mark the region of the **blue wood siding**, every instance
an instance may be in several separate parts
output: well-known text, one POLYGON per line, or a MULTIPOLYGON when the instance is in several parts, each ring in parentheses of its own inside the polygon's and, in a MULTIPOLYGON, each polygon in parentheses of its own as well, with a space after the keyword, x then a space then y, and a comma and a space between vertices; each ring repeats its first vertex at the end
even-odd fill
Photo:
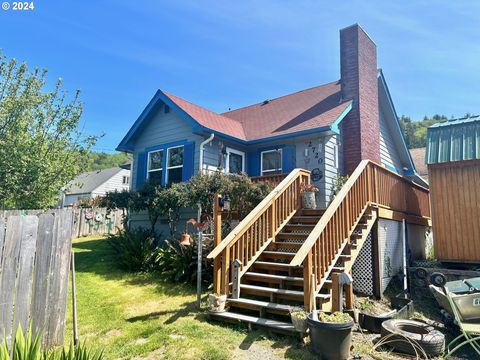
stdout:
POLYGON ((400 156, 397 145, 394 140, 392 136, 392 130, 390 125, 387 121, 383 112, 382 109, 379 109, 380 125, 380 157, 382 165, 392 170, 402 173, 404 165, 400 156))
POLYGON ((166 144, 174 144, 183 139, 185 147, 184 152, 184 172, 187 171, 189 175, 193 175, 199 168, 199 145, 205 139, 202 137, 193 133, 191 125, 189 124, 176 113, 172 111, 165 113, 163 107, 159 107, 158 110, 146 124, 144 128, 132 142, 134 146, 134 152, 133 156, 134 160, 132 168, 132 189, 138 189, 144 182, 146 178, 147 155, 147 151, 157 148, 166 144))

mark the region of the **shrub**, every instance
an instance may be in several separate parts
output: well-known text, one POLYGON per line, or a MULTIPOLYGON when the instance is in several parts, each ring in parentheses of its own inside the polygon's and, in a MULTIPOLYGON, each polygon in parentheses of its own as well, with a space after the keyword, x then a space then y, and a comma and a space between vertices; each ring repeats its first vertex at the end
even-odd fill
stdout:
POLYGON ((126 230, 120 230, 118 234, 114 235, 109 235, 108 239, 117 257, 117 263, 120 267, 130 271, 138 272, 139 271, 147 271, 152 269, 155 257, 155 252, 157 249, 157 241, 154 235, 149 229, 137 228, 126 230))
MULTIPOLYGON (((195 283, 197 275, 197 258, 198 256, 197 245, 198 237, 192 237, 192 244, 188 246, 181 245, 177 240, 166 240, 165 245, 156 251, 155 268, 159 271, 162 278, 169 281, 185 283, 195 283)), ((206 258, 208 254, 213 248, 213 243, 211 240, 204 238, 204 244, 202 250, 202 282, 209 285, 213 280, 212 261, 206 258)))
POLYGON ((21 326, 19 326, 13 343, 13 355, 11 358, 5 337, 0 345, 0 359, 3 360, 103 360, 103 352, 99 351, 93 351, 88 349, 85 343, 76 345, 71 344, 67 352, 64 348, 60 351, 42 349, 41 345, 42 341, 42 335, 41 333, 34 335, 30 327, 26 334, 23 333, 21 326))

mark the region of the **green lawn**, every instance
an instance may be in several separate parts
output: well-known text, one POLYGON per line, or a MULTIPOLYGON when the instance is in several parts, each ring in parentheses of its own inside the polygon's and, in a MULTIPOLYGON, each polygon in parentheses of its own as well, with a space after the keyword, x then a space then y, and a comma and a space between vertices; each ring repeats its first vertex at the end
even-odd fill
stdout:
MULTIPOLYGON (((78 324, 80 340, 96 348, 104 349, 107 359, 206 359, 255 358, 261 357, 265 360, 281 357, 306 359, 312 356, 295 339, 282 337, 271 337, 260 331, 247 332, 244 326, 231 327, 221 324, 208 322, 205 315, 195 309, 195 289, 191 287, 161 282, 156 276, 149 274, 132 274, 122 271, 117 268, 110 248, 106 240, 101 238, 84 238, 75 240, 73 246, 76 256, 76 269, 78 324)), ((72 335, 71 307, 69 302, 66 338, 72 335)))

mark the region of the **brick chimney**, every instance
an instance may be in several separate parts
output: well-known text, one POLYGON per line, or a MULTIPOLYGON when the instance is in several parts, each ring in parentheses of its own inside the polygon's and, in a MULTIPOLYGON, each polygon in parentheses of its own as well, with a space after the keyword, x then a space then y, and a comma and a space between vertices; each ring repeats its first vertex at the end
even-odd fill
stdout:
POLYGON ((343 130, 344 170, 346 174, 351 174, 362 159, 369 159, 380 163, 380 138, 379 121, 378 98, 377 65, 376 45, 359 25, 356 24, 340 30, 341 89, 343 100, 353 99, 352 109, 342 122, 343 130))

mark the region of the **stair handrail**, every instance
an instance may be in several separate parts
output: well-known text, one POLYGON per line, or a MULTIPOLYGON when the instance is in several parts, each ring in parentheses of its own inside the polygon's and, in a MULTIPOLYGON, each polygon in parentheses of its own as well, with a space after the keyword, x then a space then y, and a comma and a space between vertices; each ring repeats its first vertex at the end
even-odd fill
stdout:
POLYGON ((224 249, 233 244, 248 230, 249 224, 254 222, 271 206, 273 201, 283 193, 295 180, 301 176, 305 176, 310 177, 310 171, 300 168, 296 168, 290 172, 290 174, 286 177, 251 211, 212 251, 208 254, 207 258, 213 259, 220 255, 224 249))
MULTIPOLYGON (((381 206, 388 207, 387 204, 382 204, 380 190, 378 184, 378 173, 382 172, 386 173, 390 176, 394 176, 398 180, 405 182, 416 191, 426 192, 428 198, 429 190, 394 172, 370 160, 362 160, 354 171, 350 176, 340 191, 335 197, 315 226, 307 238, 290 263, 291 266, 300 266, 304 261, 310 251, 342 203, 349 194, 351 190, 364 171, 368 171, 365 192, 367 200, 362 205, 363 207, 371 203, 381 206)), ((408 202, 408 198, 404 201, 408 202)), ((425 210, 429 213, 429 209, 425 210)), ((405 206, 408 208, 408 204, 405 206)))
POLYGON ((369 162, 368 160, 362 160, 355 170, 349 177, 338 194, 335 197, 308 236, 290 263, 291 266, 299 266, 301 265, 321 234, 325 229, 334 214, 347 195, 354 184, 367 166, 369 162))

